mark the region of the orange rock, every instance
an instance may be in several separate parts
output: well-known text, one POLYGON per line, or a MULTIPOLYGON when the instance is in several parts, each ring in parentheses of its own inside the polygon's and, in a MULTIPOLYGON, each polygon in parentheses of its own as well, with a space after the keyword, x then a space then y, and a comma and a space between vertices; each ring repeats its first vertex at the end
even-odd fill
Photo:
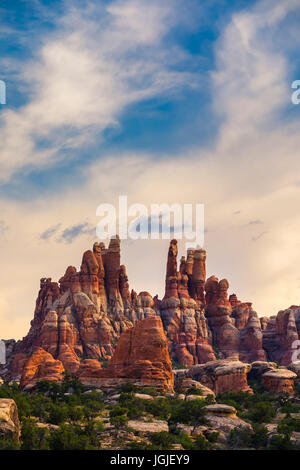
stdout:
POLYGON ((53 381, 58 381, 62 379, 64 370, 63 364, 59 361, 54 359, 52 355, 41 348, 37 348, 34 352, 30 358, 26 363, 23 369, 20 385, 21 389, 30 389, 34 387, 38 381, 44 380, 53 381))
POLYGON ((294 395, 294 382, 297 377, 297 374, 287 369, 273 369, 266 372, 262 375, 262 382, 264 386, 267 390, 271 390, 278 394, 284 392, 289 393, 287 394, 294 395))
POLYGON ((141 385, 154 387, 161 391, 172 392, 174 384, 174 378, 168 351, 166 338, 163 329, 162 322, 158 316, 150 316, 142 320, 137 322, 135 326, 122 333, 119 340, 114 354, 109 364, 107 369, 102 369, 94 362, 83 363, 79 371, 78 376, 83 382, 99 386, 112 381, 119 382, 132 381, 141 385))
POLYGON ((181 257, 180 269, 177 273, 177 240, 172 240, 169 248, 166 275, 166 287, 164 299, 159 303, 159 308, 160 312, 169 342, 169 346, 172 356, 182 365, 190 366, 193 364, 205 362, 208 360, 214 360, 215 356, 211 344, 211 336, 204 313, 204 294, 205 266, 206 254, 204 250, 188 250, 187 259, 181 257))
POLYGON ((108 370, 108 374, 114 377, 138 379, 142 384, 153 386, 164 391, 173 391, 174 379, 167 346, 167 340, 164 333, 162 323, 160 318, 156 316, 150 316, 138 322, 135 326, 125 331, 121 336, 117 345, 116 350, 109 364, 108 370))
POLYGON ((187 376, 198 381, 209 388, 210 388, 217 394, 219 394, 227 391, 238 392, 242 391, 245 392, 253 393, 247 382, 247 374, 251 369, 251 365, 239 361, 219 360, 200 365, 195 365, 188 371, 187 376))

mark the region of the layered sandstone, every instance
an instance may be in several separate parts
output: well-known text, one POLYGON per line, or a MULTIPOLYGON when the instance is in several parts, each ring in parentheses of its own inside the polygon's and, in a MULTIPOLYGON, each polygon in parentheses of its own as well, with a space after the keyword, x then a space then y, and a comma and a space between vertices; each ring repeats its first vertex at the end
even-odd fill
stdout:
POLYGON ((225 279, 219 281, 217 277, 211 276, 206 282, 205 286, 206 294, 206 307, 205 311, 209 326, 213 333, 214 342, 218 349, 225 358, 237 359, 239 358, 240 336, 239 330, 234 325, 233 319, 231 318, 232 308, 228 298, 228 294, 229 282, 225 279))
POLYGON ((262 376, 262 382, 264 386, 267 390, 273 390, 276 394, 283 393, 287 393, 293 396, 294 392, 294 382, 298 375, 290 370, 284 369, 274 369, 264 373, 262 376))
POLYGON ((132 327, 135 322, 146 317, 157 313, 151 295, 145 291, 138 295, 129 289, 128 279, 125 266, 121 265, 120 246, 120 241, 117 236, 110 241, 107 249, 103 244, 95 243, 92 250, 86 251, 83 255, 79 273, 74 266, 69 266, 57 284, 49 278, 42 278, 33 320, 28 335, 15 345, 12 357, 4 375, 8 378, 20 379, 25 365, 39 347, 50 354, 54 360, 59 360, 63 365, 64 369, 72 373, 76 373, 82 360, 87 359, 103 360, 111 358, 118 339, 123 331, 132 327))
POLYGON ((144 319, 139 321, 131 328, 122 333, 119 340, 114 354, 110 362, 107 369, 101 369, 100 365, 92 362, 84 363, 78 373, 78 377, 84 384, 96 386, 114 385, 130 381, 143 386, 152 386, 159 390, 166 392, 173 392, 174 378, 168 351, 167 340, 163 330, 161 319, 157 316, 151 315, 144 319))
POLYGON ((172 357, 179 363, 188 366, 199 363, 203 363, 216 359, 211 344, 211 334, 208 327, 204 312, 204 304, 205 300, 204 289, 206 270, 205 266, 206 254, 204 250, 188 250, 187 257, 181 257, 179 272, 177 266, 177 259, 178 249, 176 240, 172 240, 170 244, 167 263, 165 296, 159 305, 160 312, 169 342, 169 346, 172 357))
POLYGON ((55 360, 52 355, 41 348, 37 348, 32 355, 25 364, 23 370, 21 378, 20 387, 23 389, 28 390, 35 387, 36 383, 40 381, 45 380, 53 382, 62 380, 64 371, 63 364, 59 360, 55 360))
POLYGON ((247 380, 247 374, 251 369, 251 365, 239 361, 219 360, 200 365, 196 365, 189 369, 186 375, 194 380, 198 381, 207 387, 213 390, 215 394, 220 394, 227 391, 240 392, 240 391, 252 393, 252 390, 249 386, 247 380))
MULTIPOLYGON (((84 252, 79 272, 74 266, 69 266, 57 283, 48 278, 42 278, 30 331, 21 342, 6 341, 7 364, 0 369, 0 375, 9 380, 18 380, 22 377, 22 385, 31 385, 45 378, 57 380, 62 369, 81 377, 86 384, 96 382, 101 374, 109 374, 101 366, 100 361, 111 359, 109 369, 111 376, 106 378, 107 382, 114 381, 113 374, 119 380, 123 380, 118 371, 112 369, 115 359, 115 352, 120 336, 142 320, 155 317, 162 319, 170 355, 177 363, 190 367, 194 365, 210 363, 216 360, 215 351, 219 358, 233 362, 274 361, 287 366, 293 362, 295 347, 300 335, 300 307, 294 306, 279 312, 277 316, 259 319, 250 302, 241 302, 235 294, 228 296, 229 284, 227 280, 211 276, 206 280, 206 252, 202 249, 189 249, 186 256, 181 257, 179 267, 177 263, 178 251, 177 240, 172 240, 168 250, 164 298, 153 297, 146 291, 137 294, 134 290, 130 291, 126 267, 121 264, 120 239, 116 236, 110 242, 107 248, 101 243, 95 243, 92 249, 84 252), (38 365, 34 375, 30 370, 37 361, 38 365)), ((135 365, 137 377, 141 375, 142 368, 136 357, 135 365)), ((247 388, 241 379, 240 386, 228 379, 234 388, 247 388)), ((129 371, 123 364, 120 370, 126 370, 130 376, 134 375, 133 370, 129 371)), ((150 337, 145 336, 145 342, 151 341, 150 337)))

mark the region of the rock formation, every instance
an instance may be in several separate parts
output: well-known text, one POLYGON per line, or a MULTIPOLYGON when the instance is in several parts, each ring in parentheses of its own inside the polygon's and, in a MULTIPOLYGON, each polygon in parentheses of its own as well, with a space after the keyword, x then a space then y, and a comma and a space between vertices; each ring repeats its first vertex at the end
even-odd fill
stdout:
POLYGON ((238 392, 241 391, 252 393, 252 391, 247 382, 247 373, 251 370, 251 365, 239 361, 221 360, 210 362, 200 365, 195 365, 188 370, 186 376, 198 381, 207 387, 213 390, 215 394, 219 394, 228 391, 238 392))
POLYGON ((18 441, 20 436, 20 424, 18 416, 18 410, 15 401, 11 399, 6 399, 0 398, 0 438, 12 439, 18 441))
POLYGON ((149 293, 143 291, 140 295, 129 291, 128 279, 125 266, 120 264, 120 239, 116 237, 111 240, 107 249, 103 244, 95 243, 92 250, 86 251, 83 255, 79 273, 74 266, 69 266, 57 284, 49 278, 42 278, 34 315, 28 335, 14 346, 13 354, 8 366, 8 370, 4 371, 3 375, 9 378, 20 379, 25 365, 32 356, 36 361, 37 348, 41 357, 41 349, 51 355, 54 360, 59 360, 65 369, 72 373, 77 373, 82 360, 89 359, 103 360, 111 358, 118 339, 123 331, 132 327, 135 322, 150 315, 155 315, 154 302, 149 293))
POLYGON ((130 381, 143 386, 152 386, 159 390, 166 392, 173 392, 174 379, 168 351, 167 342, 163 329, 161 319, 157 316, 153 315, 137 322, 135 326, 123 332, 118 342, 114 355, 110 361, 107 369, 101 369, 100 364, 95 361, 84 362, 78 373, 79 379, 85 384, 91 386, 100 387, 111 386, 130 381))
POLYGON ((264 373, 262 376, 262 382, 264 386, 267 390, 271 390, 278 394, 284 392, 289 393, 287 394, 294 395, 294 381, 297 377, 297 374, 287 369, 274 369, 264 373))
MULTIPOLYGON (((282 365, 288 365, 292 362, 293 354, 297 349, 292 346, 294 342, 299 340, 300 324, 300 307, 293 306, 286 310, 279 311, 277 315, 270 317, 263 331, 263 346, 267 354, 269 360, 277 362, 282 365)), ((298 349, 299 345, 295 347, 298 349)))
POLYGON ((178 248, 176 239, 171 241, 168 250, 164 299, 153 298, 146 290, 138 294, 134 290, 130 291, 126 267, 121 264, 120 241, 118 236, 111 239, 107 249, 103 243, 95 243, 92 249, 83 253, 80 271, 70 265, 57 283, 48 278, 41 279, 34 315, 29 332, 23 340, 16 343, 12 340, 6 341, 7 364, 0 367, 0 375, 9 380, 21 380, 22 387, 30 388, 42 379, 59 380, 64 370, 76 375, 86 384, 98 383, 100 379, 105 379, 107 384, 128 378, 146 383, 162 381, 164 389, 172 388, 167 375, 168 366, 157 357, 145 359, 152 347, 152 338, 141 330, 145 343, 139 345, 140 359, 136 353, 134 361, 130 359, 127 365, 118 351, 136 340, 134 325, 139 329, 141 320, 147 320, 162 342, 158 324, 162 319, 170 356, 179 364, 189 367, 200 364, 208 365, 208 370, 215 379, 214 390, 248 390, 245 378, 249 362, 275 361, 281 365, 289 366, 293 361, 295 346, 300 334, 300 307, 294 306, 279 312, 277 316, 259 319, 250 302, 241 302, 235 294, 228 296, 229 282, 225 279, 220 280, 214 276, 206 277, 206 252, 202 249, 188 249, 186 257, 181 257, 179 269, 177 264, 178 248), (211 366, 216 360, 216 356, 229 361, 221 368, 218 360, 215 367, 211 366), (234 372, 220 374, 215 371, 229 370, 229 363, 235 366, 234 372), (101 369, 101 362, 111 360, 108 369, 101 369))
POLYGON ((159 306, 161 316, 169 341, 169 345, 171 356, 181 364, 188 366, 198 363, 203 363, 216 359, 211 344, 211 334, 208 327, 204 312, 204 304, 205 264, 206 254, 204 250, 188 250, 187 259, 183 257, 181 259, 179 272, 177 269, 177 256, 178 252, 176 240, 172 240, 170 244, 167 263, 165 295, 159 306))
POLYGON ((38 381, 44 380, 53 381, 58 381, 62 379, 64 370, 63 364, 58 360, 54 360, 52 355, 41 348, 37 348, 35 351, 25 364, 23 369, 20 383, 20 387, 25 390, 28 390, 34 387, 38 381))
POLYGON ((239 330, 234 326, 234 322, 231 317, 232 309, 231 304, 228 299, 228 294, 229 282, 225 279, 220 281, 215 276, 211 276, 206 282, 205 286, 206 294, 206 307, 205 311, 209 326, 212 330, 214 343, 225 358, 238 359, 239 357, 240 335, 239 330))

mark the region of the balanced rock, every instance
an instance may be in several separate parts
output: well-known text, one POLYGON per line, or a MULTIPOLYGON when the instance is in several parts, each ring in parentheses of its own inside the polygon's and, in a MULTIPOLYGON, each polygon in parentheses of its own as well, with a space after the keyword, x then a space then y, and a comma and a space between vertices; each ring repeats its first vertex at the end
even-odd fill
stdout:
POLYGON ((297 376, 297 374, 287 369, 275 369, 265 372, 262 376, 262 382, 264 386, 267 390, 271 390, 278 394, 282 392, 285 392, 291 395, 295 394, 294 393, 294 381, 297 376))

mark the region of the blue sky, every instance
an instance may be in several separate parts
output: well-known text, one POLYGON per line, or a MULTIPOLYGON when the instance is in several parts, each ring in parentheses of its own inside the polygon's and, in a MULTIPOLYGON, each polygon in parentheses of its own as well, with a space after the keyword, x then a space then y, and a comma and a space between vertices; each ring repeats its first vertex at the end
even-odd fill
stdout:
MULTIPOLYGON (((208 273, 228 278, 233 289, 244 301, 253 301, 259 315, 275 313, 300 298, 300 279, 297 270, 299 215, 299 107, 291 104, 291 83, 300 78, 300 5, 298 0, 217 1, 175 0, 148 0, 26 1, 2 0, 0 10, 0 78, 7 84, 7 104, 0 107, 0 247, 5 268, 0 278, 0 323, 8 335, 23 334, 31 317, 40 277, 51 276, 58 279, 68 264, 79 266, 81 253, 94 241, 93 228, 97 224, 96 209, 101 202, 116 203, 119 195, 126 194, 132 203, 204 203, 205 211, 208 273), (19 310, 19 298, 24 308, 19 310)), ((167 242, 125 242, 123 252, 132 288, 163 294, 164 270, 167 242)))
MULTIPOLYGON (((189 146, 212 146, 221 121, 212 110, 212 94, 210 74, 215 65, 215 47, 222 30, 230 20, 233 13, 247 9, 254 2, 244 1, 211 1, 201 2, 189 1, 173 3, 179 10, 184 9, 184 18, 177 20, 164 37, 164 47, 178 47, 185 56, 182 60, 170 65, 171 70, 194 75, 194 84, 185 83, 174 93, 155 93, 150 97, 127 105, 117 114, 117 122, 99 130, 95 129, 92 142, 87 141, 69 156, 67 151, 63 149, 57 153, 63 159, 56 164, 51 163, 45 168, 32 168, 24 174, 24 168, 17 169, 8 183, 4 182, 0 192, 14 198, 33 197, 38 193, 59 190, 78 181, 82 166, 89 165, 93 159, 99 159, 99 154, 111 152, 150 151, 154 158, 160 158, 161 153, 169 154, 171 158, 189 146), (64 159, 64 151, 68 157, 64 159)), ((7 84, 7 107, 16 110, 30 101, 33 91, 29 80, 23 81, 20 71, 23 65, 35 60, 44 42, 46 37, 52 38, 56 33, 61 34, 62 29, 58 22, 76 4, 84 9, 84 2, 38 1, 16 1, 4 0, 1 5, 1 21, 4 31, 0 47, 0 53, 4 64, 9 61, 2 75, 7 84)), ((92 2, 102 10, 104 5, 114 4, 114 1, 92 2)), ((36 145, 44 147, 49 144, 48 139, 36 139, 36 145)))

